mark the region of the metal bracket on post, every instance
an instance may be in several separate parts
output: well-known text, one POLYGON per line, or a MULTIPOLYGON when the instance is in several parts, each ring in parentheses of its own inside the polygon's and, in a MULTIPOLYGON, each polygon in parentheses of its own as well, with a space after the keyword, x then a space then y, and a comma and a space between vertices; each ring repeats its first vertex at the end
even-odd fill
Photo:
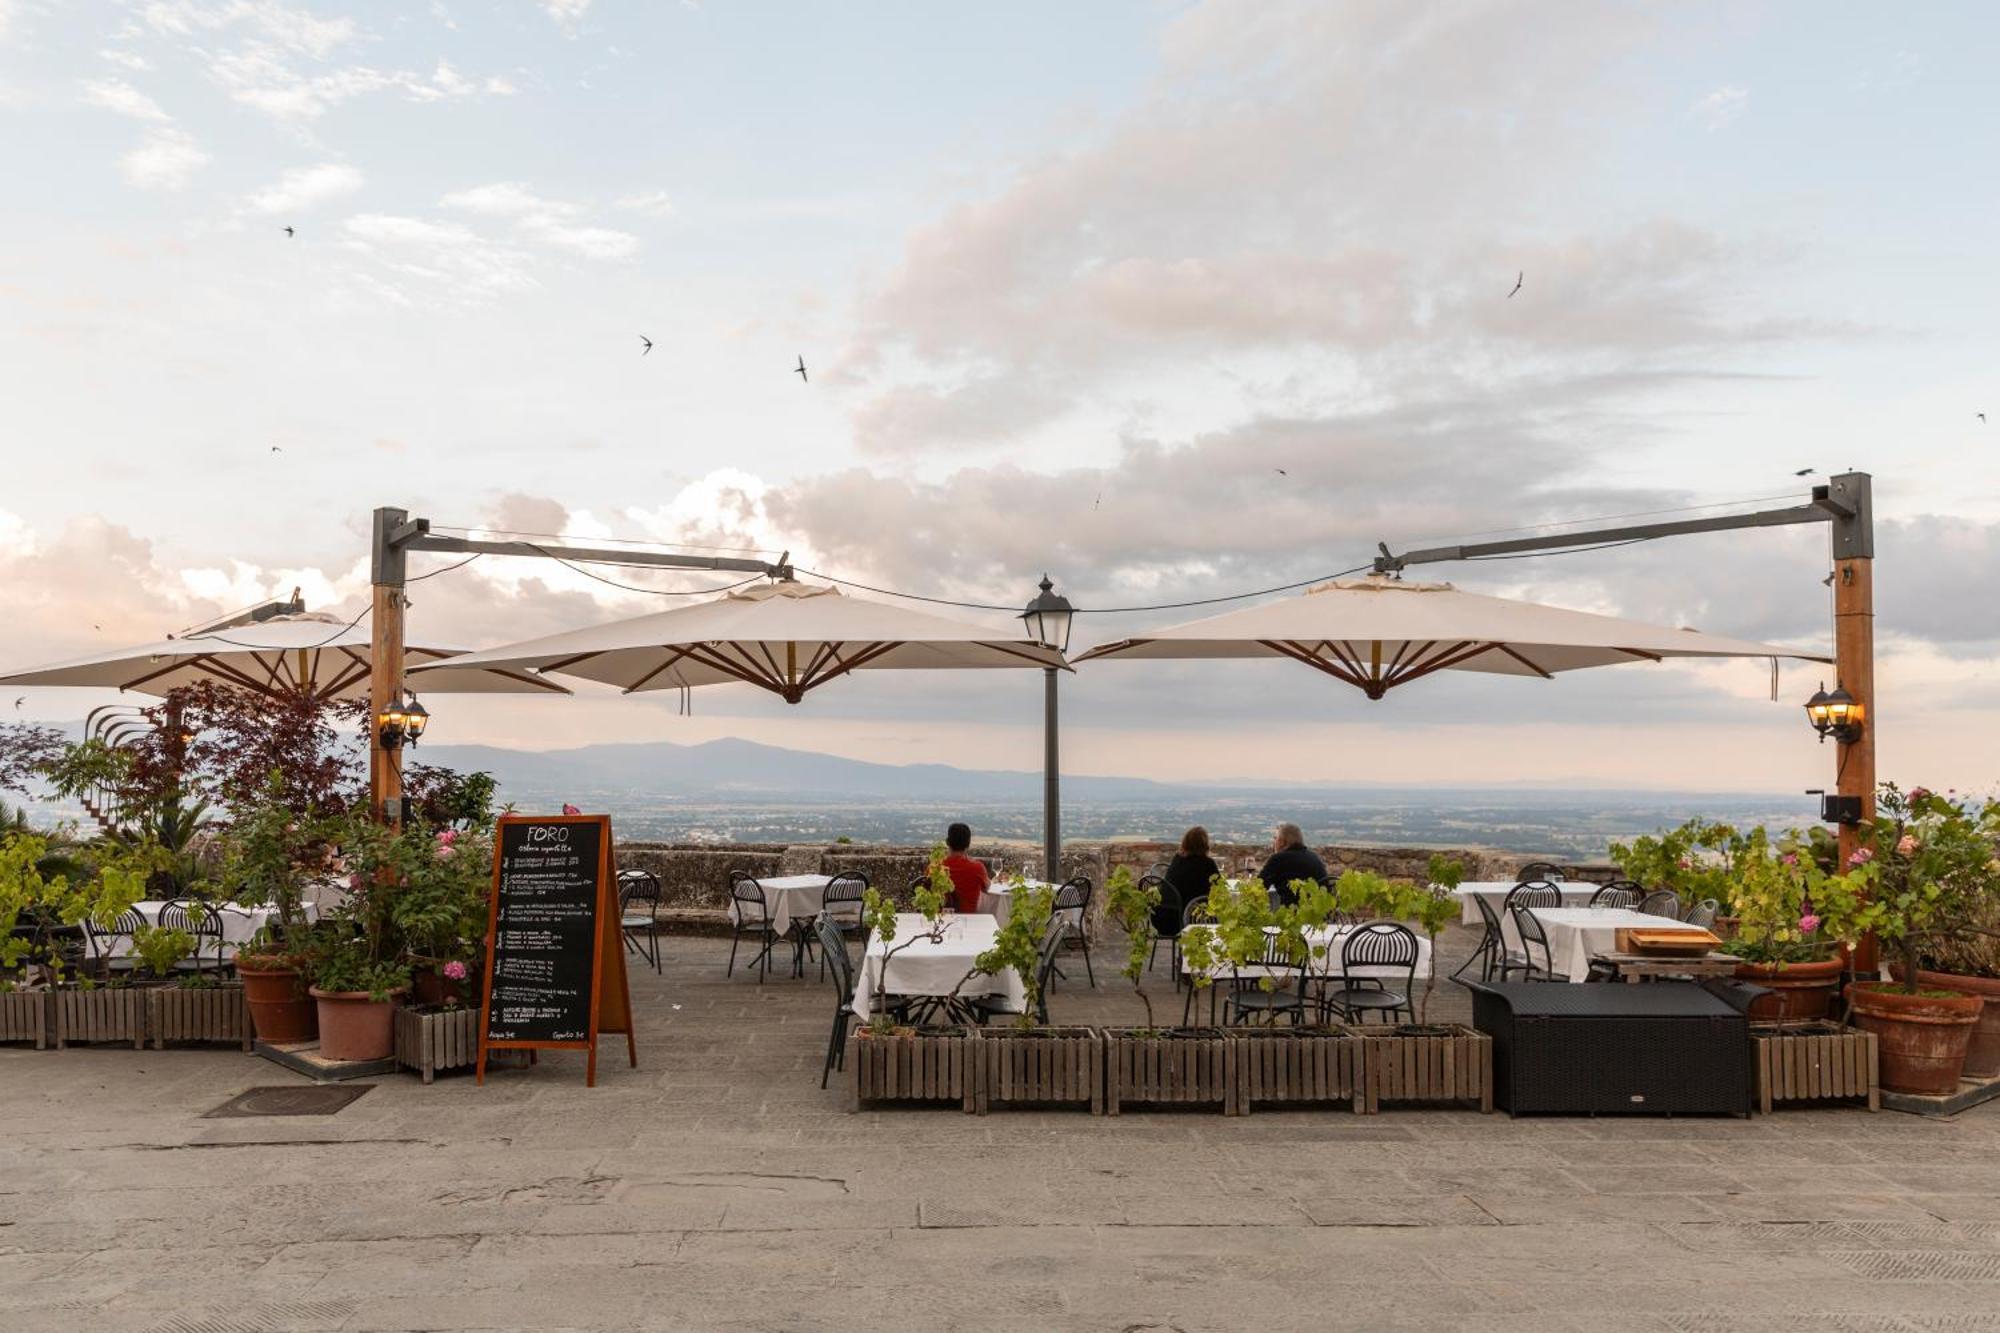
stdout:
POLYGON ((1827 511, 1831 517, 1832 555, 1835 561, 1873 558, 1872 477, 1865 473, 1846 473, 1831 477, 1827 486, 1815 487, 1813 497, 1815 506, 1827 511))

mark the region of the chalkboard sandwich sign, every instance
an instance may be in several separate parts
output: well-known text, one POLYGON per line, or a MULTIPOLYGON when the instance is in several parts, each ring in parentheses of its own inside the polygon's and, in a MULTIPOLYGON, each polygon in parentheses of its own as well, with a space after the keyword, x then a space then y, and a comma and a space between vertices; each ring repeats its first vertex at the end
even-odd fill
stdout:
POLYGON ((587 1086, 594 1086, 599 1033, 625 1033, 631 1065, 636 1068, 636 1048, 612 865, 612 834, 608 815, 504 816, 497 827, 476 1077, 483 1084, 490 1049, 544 1049, 587 1049, 587 1086))

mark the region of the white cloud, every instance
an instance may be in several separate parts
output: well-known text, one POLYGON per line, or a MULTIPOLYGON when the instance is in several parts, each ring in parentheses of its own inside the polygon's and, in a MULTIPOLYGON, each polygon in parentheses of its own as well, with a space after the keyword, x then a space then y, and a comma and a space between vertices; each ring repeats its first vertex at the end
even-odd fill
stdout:
POLYGON ((593 259, 610 260, 628 258, 639 250, 638 238, 628 233, 600 227, 576 227, 530 220, 523 228, 527 233, 549 245, 593 259))
POLYGON ((291 214, 358 190, 364 182, 364 175, 353 166, 337 163, 327 163, 285 171, 277 182, 250 196, 249 204, 256 211, 267 214, 291 214))
POLYGON ((575 206, 541 198, 522 182, 497 182, 448 193, 440 199, 441 206, 492 216, 515 217, 538 214, 572 215, 577 211, 575 206))
POLYGON ((1739 118, 1745 110, 1750 95, 1748 90, 1740 87, 1728 86, 1713 90, 1695 102, 1689 111, 1689 115, 1704 128, 1712 132, 1725 128, 1739 118))
MULTIPOLYGON (((143 57, 131 52, 108 48, 98 51, 99 56, 107 62, 132 71, 146 71, 153 68, 152 64, 143 57)), ((4 4, 6 0, 0 0, 0 4, 4 4)))
POLYGON ((147 94, 123 80, 114 78, 87 82, 83 85, 83 100, 88 104, 139 120, 162 124, 169 123, 172 118, 147 94))
POLYGON ((592 0, 541 0, 541 7, 555 22, 561 26, 567 35, 574 36, 576 26, 590 8, 592 0))
POLYGON ((344 231, 350 247, 378 262, 388 274, 398 303, 409 301, 409 286, 451 301, 479 301, 505 293, 527 290, 537 285, 531 271, 531 256, 517 248, 492 240, 459 223, 385 214, 360 214, 345 220, 344 231))
POLYGON ((186 132, 176 128, 162 127, 148 130, 140 146, 121 158, 120 167, 127 181, 136 187, 150 189, 179 190, 187 185, 196 171, 209 161, 209 157, 186 132))
POLYGON ((517 237, 594 259, 608 260, 628 258, 639 250, 639 239, 627 232, 584 224, 589 210, 580 204, 543 197, 522 181, 502 181, 448 193, 439 200, 443 207, 513 222, 517 237))
POLYGON ((656 218, 666 218, 674 215, 675 210, 668 193, 662 189, 649 192, 625 196, 617 201, 616 208, 656 218))
POLYGON ((256 39, 287 51, 322 59, 360 35, 357 23, 351 18, 322 19, 303 9, 295 9, 272 0, 219 0, 215 3, 202 3, 198 0, 153 0, 139 8, 140 19, 156 33, 186 37, 241 27, 253 33, 256 39))

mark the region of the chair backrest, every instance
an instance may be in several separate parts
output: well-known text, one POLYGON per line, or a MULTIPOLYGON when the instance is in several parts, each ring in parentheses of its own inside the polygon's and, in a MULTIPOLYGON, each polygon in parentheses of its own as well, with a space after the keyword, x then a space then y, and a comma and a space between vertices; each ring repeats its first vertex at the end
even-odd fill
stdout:
POLYGON ((1487 894, 1475 893, 1470 895, 1482 918, 1485 927, 1492 937, 1496 939, 1500 938, 1502 933, 1500 919, 1487 894))
POLYGON ((1510 911, 1523 946, 1523 951, 1529 962, 1533 964, 1532 946, 1539 945, 1542 955, 1541 969, 1546 972, 1553 972, 1552 959, 1549 942, 1542 924, 1536 916, 1530 905, 1512 905, 1510 911))
POLYGON ((1378 921, 1357 927, 1345 935, 1340 946, 1343 972, 1354 966, 1406 968, 1413 972, 1419 958, 1419 945, 1414 932, 1400 923, 1378 921))
POLYGON ((1647 914, 1664 916, 1679 920, 1682 914, 1682 909, 1678 895, 1673 890, 1659 889, 1645 895, 1641 901, 1639 910, 1647 914))
POLYGON ((1036 1021, 1045 1026, 1050 1025, 1048 998, 1058 955, 1069 927, 1061 918, 1052 918, 1049 928, 1044 937, 1035 973, 1037 990, 1036 1021))
POLYGON ((1507 894, 1502 910, 1511 913, 1518 907, 1560 907, 1563 903, 1563 893, 1556 883, 1543 880, 1517 883, 1507 894))
POLYGON ((1630 887, 1613 882, 1599 887, 1592 895, 1589 906, 1598 907, 1635 908, 1640 904, 1641 895, 1636 886, 1630 887))
POLYGON ((128 909, 119 915, 109 927, 101 927, 87 917, 82 924, 92 957, 109 958, 108 945, 113 941, 123 939, 133 942, 137 932, 149 925, 145 917, 135 909, 128 909))
POLYGON ((1566 881, 1566 870, 1555 863, 1537 861, 1523 866, 1516 874, 1517 884, 1535 881, 1545 881, 1560 883, 1566 881))
POLYGON ((1072 878, 1059 887, 1054 898, 1054 909, 1058 911, 1080 910, 1088 907, 1092 891, 1092 881, 1088 878, 1080 875, 1072 878))
POLYGON ((1684 919, 1685 923, 1707 929, 1713 927, 1720 905, 1718 900, 1711 898, 1703 900, 1689 910, 1684 919))
POLYGON ((648 901, 656 905, 662 903, 663 897, 661 884, 657 876, 646 870, 634 868, 621 871, 617 878, 621 904, 636 900, 648 901))
POLYGON ((838 925, 823 915, 815 923, 814 927, 824 956, 829 962, 832 981, 844 1004, 851 1000, 855 989, 854 963, 847 951, 844 937, 838 925))
POLYGON ((866 875, 857 871, 844 871, 834 877, 828 885, 823 896, 822 917, 844 927, 851 927, 860 924, 863 897, 869 886, 866 875))
POLYGON ((210 904, 194 899, 176 899, 165 903, 161 909, 158 922, 161 929, 184 931, 199 938, 210 937, 220 940, 223 935, 223 924, 219 915, 210 904))
POLYGON ((1153 879, 1163 879, 1169 866, 1169 861, 1155 861, 1148 869, 1144 878, 1153 879))
POLYGON ((732 891, 732 901, 739 924, 767 925, 769 914, 762 888, 755 879, 745 875, 739 875, 734 880, 732 891))
POLYGON ((1182 919, 1183 929, 1190 924, 1214 921, 1208 897, 1205 895, 1188 901, 1182 908, 1182 919))

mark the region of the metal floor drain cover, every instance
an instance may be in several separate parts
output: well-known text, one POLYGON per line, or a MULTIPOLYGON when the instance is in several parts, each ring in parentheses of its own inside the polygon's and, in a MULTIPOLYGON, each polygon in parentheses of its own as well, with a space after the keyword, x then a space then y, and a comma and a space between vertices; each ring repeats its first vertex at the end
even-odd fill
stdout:
POLYGON ((203 1118, 224 1118, 276 1116, 329 1115, 336 1114, 368 1091, 374 1084, 353 1085, 341 1085, 253 1087, 205 1114, 203 1118))

